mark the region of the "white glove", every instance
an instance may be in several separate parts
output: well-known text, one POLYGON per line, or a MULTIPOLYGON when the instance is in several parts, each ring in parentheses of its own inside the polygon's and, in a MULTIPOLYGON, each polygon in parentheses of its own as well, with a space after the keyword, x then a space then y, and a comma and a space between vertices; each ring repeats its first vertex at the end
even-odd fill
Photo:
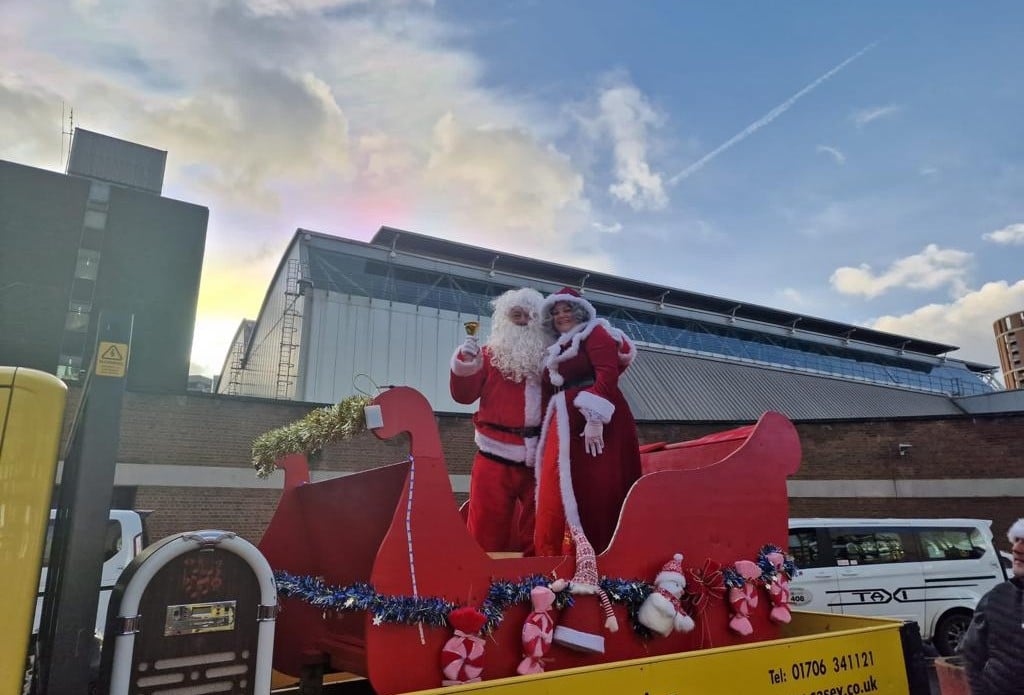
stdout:
POLYGON ((593 456, 597 456, 603 453, 604 444, 603 435, 603 424, 597 419, 588 421, 581 436, 585 439, 585 448, 588 454, 593 456))
POLYGON ((461 345, 460 350, 461 354, 470 357, 474 357, 478 355, 480 351, 480 348, 476 336, 467 336, 463 344, 461 345))

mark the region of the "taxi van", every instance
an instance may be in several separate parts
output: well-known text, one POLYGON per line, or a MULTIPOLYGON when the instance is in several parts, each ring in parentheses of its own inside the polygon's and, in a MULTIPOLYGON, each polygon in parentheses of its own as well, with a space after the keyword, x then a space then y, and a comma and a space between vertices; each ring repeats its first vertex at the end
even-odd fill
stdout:
POLYGON ((919 519, 793 518, 789 525, 789 551, 799 569, 791 584, 791 604, 804 610, 912 620, 918 624, 923 638, 930 641, 943 657, 953 654, 967 630, 974 610, 982 595, 1007 578, 990 530, 991 521, 974 519, 919 519))

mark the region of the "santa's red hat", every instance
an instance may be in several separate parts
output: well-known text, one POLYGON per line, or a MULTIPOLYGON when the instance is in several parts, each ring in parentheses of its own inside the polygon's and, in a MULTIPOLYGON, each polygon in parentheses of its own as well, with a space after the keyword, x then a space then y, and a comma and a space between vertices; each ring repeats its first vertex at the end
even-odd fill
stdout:
POLYGON ((665 581, 673 580, 685 586, 685 579, 682 572, 682 565, 683 555, 677 552, 670 561, 665 563, 655 579, 655 584, 660 584, 665 581))
POLYGON ((547 296, 541 306, 541 315, 544 316, 548 315, 556 303, 562 302, 566 302, 576 306, 581 306, 588 314, 588 321, 597 317, 597 312, 591 303, 582 297, 580 293, 569 287, 563 287, 563 288, 547 296))

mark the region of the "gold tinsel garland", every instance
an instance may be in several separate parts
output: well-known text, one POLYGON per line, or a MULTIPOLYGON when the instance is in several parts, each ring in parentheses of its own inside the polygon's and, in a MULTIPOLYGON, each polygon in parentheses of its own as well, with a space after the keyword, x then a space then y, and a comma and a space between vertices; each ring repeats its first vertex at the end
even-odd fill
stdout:
POLYGON ((259 478, 266 478, 274 471, 276 460, 288 454, 301 453, 309 457, 317 457, 327 445, 340 441, 350 439, 366 429, 363 407, 370 404, 371 399, 364 396, 351 396, 334 405, 314 410, 300 420, 268 432, 255 439, 252 446, 252 462, 259 478))

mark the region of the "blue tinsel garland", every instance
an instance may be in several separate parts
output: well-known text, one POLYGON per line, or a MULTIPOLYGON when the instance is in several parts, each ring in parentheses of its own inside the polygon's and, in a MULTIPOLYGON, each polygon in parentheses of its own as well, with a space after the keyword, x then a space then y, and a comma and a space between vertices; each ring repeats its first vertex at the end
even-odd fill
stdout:
MULTIPOLYGON (((370 584, 358 583, 347 586, 329 586, 320 578, 294 575, 284 571, 276 571, 275 576, 279 596, 295 598, 327 611, 342 612, 365 611, 374 615, 375 621, 409 625, 421 623, 437 627, 446 627, 448 614, 458 605, 442 598, 427 597, 390 596, 378 594, 370 584)), ((551 580, 541 575, 534 575, 518 581, 500 579, 493 581, 480 609, 487 619, 481 633, 488 635, 494 632, 503 620, 505 611, 511 606, 530 603, 530 591, 537 586, 547 586, 551 580)), ((626 606, 635 630, 642 636, 649 636, 650 632, 635 620, 640 606, 654 588, 642 581, 602 578, 601 585, 612 601, 626 606)), ((573 597, 567 589, 557 593, 554 608, 561 609, 574 604, 573 597)))
MULTIPOLYGON (((448 627, 448 614, 459 605, 439 597, 388 596, 380 594, 368 583, 357 583, 347 586, 329 586, 321 578, 294 575, 284 571, 274 573, 279 596, 299 599, 328 612, 366 611, 373 614, 375 623, 391 623, 409 625, 424 624, 436 627, 448 627)), ((493 633, 502 623, 506 610, 512 606, 530 603, 530 591, 537 586, 548 586, 550 579, 541 575, 533 575, 517 581, 502 579, 493 580, 480 609, 487 619, 481 632, 485 635, 493 633)), ((603 577, 599 583, 612 602, 625 606, 634 630, 642 638, 650 638, 654 634, 637 620, 640 607, 653 590, 653 586, 643 581, 603 577)), ((725 586, 742 587, 745 581, 732 567, 722 569, 725 586)), ((573 605, 574 601, 569 589, 556 593, 554 608, 560 609, 573 605)), ((769 552, 781 552, 776 546, 767 545, 762 548, 758 563, 765 570, 764 555, 769 552)), ((787 559, 784 570, 792 577, 797 569, 791 560, 787 559)))

